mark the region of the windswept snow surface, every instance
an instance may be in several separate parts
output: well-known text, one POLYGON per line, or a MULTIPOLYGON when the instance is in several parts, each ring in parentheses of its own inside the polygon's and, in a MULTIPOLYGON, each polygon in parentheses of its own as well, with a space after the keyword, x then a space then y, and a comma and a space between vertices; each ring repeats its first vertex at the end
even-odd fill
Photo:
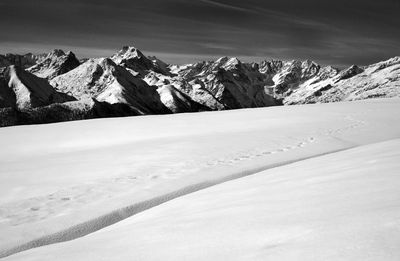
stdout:
POLYGON ((399 256, 399 201, 398 184, 399 141, 394 141, 342 152, 338 151, 374 143, 400 138, 400 98, 338 103, 168 115, 94 120, 35 126, 21 126, 0 129, 0 255, 4 256, 39 246, 77 238, 99 230, 91 235, 69 242, 31 250, 10 257, 10 260, 44 260, 48 259, 91 260, 118 260, 137 259, 142 260, 223 259, 284 260, 284 258, 306 260, 336 259, 363 260, 377 260, 398 260, 399 256), (214 187, 155 208, 151 208, 170 200, 233 179, 239 180, 214 187), (328 153, 332 154, 300 163, 301 160, 328 153), (268 170, 246 179, 237 179, 263 170, 268 170), (276 167, 296 162, 286 167, 276 167))
POLYGON ((360 147, 287 165, 282 167, 265 171, 203 190, 177 199, 137 215, 100 231, 73 241, 57 244, 20 253, 5 260, 176 260, 352 260, 399 260, 400 256, 400 194, 399 190, 400 178, 398 171, 400 167, 400 139, 360 147))

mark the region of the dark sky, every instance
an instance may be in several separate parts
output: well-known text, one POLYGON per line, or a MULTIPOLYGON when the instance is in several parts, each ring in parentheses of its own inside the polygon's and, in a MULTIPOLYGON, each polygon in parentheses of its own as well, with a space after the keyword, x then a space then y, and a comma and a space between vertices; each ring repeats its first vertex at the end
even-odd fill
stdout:
POLYGON ((36 53, 58 48, 74 51, 80 57, 108 56, 125 45, 132 45, 142 50, 147 54, 154 54, 167 62, 176 63, 190 62, 222 56, 237 56, 247 61, 251 60, 259 61, 265 58, 296 59, 311 59, 323 64, 329 64, 343 67, 354 63, 363 65, 400 55, 400 0, 219 0, 50 0, 0 0, 0 53, 12 52, 23 53, 30 51, 36 53))

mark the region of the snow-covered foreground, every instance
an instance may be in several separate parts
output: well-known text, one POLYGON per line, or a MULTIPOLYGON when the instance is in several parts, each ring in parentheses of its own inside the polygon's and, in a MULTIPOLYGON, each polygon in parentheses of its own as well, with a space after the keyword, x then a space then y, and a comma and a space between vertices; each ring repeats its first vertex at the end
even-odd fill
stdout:
POLYGON ((9 257, 24 260, 30 257, 37 260, 52 259, 88 260, 133 259, 216 259, 262 259, 281 260, 279 255, 296 259, 297 255, 315 253, 306 260, 362 253, 366 258, 378 254, 385 260, 399 256, 391 243, 398 245, 399 222, 399 194, 395 189, 398 185, 399 142, 395 141, 359 148, 344 152, 337 151, 377 142, 400 138, 400 99, 379 99, 358 102, 252 109, 232 111, 107 119, 34 126, 23 126, 0 129, 0 255, 7 255, 34 247, 77 238, 101 229, 97 232, 73 241, 31 250, 9 257), (164 205, 149 209, 164 202, 213 185, 252 174, 256 175, 216 186, 195 194, 182 197, 164 205), (300 160, 328 153, 333 154, 301 162, 300 160), (285 167, 276 167, 297 161, 285 167))
POLYGON ((364 146, 279 167, 209 188, 177 199, 139 214, 114 225, 82 238, 64 243, 56 244, 20 253, 6 260, 268 260, 399 260, 400 256, 400 173, 400 139, 364 146))

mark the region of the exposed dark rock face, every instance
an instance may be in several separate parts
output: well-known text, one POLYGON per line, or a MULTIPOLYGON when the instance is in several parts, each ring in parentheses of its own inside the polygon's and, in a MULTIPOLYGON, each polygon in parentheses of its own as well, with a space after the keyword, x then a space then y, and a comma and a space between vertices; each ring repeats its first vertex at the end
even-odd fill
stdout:
POLYGON ((356 65, 353 65, 347 69, 342 71, 339 73, 339 77, 337 78, 336 82, 338 82, 342 80, 348 79, 354 76, 363 72, 364 70, 356 65))
POLYGON ((35 108, 26 109, 6 108, 0 108, 0 127, 19 125, 32 124, 53 123, 63 121, 83 120, 88 119, 114 117, 134 116, 138 115, 136 111, 124 104, 111 104, 88 99, 81 101, 74 101, 63 103, 56 103, 46 106, 35 108))
POLYGON ((30 53, 24 55, 14 54, 10 54, 0 55, 0 67, 3 67, 11 65, 15 65, 17 66, 25 69, 30 67, 41 61, 45 55, 46 54, 34 55, 30 53))
POLYGON ((50 53, 42 60, 38 63, 31 67, 26 70, 42 78, 51 79, 68 72, 74 69, 80 65, 80 62, 72 52, 65 53, 61 50, 56 49, 50 53))
POLYGON ((14 107, 20 109, 27 109, 50 105, 53 103, 59 103, 74 100, 74 98, 64 93, 58 92, 44 79, 38 77, 17 66, 14 65, 7 67, 0 77, 0 102, 0 107, 14 107))

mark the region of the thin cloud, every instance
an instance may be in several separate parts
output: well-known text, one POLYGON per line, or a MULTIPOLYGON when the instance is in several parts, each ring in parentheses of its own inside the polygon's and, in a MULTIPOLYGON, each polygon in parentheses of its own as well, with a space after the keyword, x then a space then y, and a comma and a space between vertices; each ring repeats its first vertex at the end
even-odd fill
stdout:
POLYGON ((229 4, 227 4, 212 0, 201 0, 201 2, 205 3, 219 7, 226 9, 227 9, 244 12, 251 13, 256 13, 256 11, 251 9, 244 8, 229 4))
POLYGON ((234 50, 237 49, 233 47, 228 45, 219 44, 215 43, 199 43, 199 45, 204 47, 212 49, 229 50, 234 50))
POLYGON ((344 64, 350 63, 363 64, 370 63, 400 54, 399 44, 400 38, 398 31, 400 22, 397 18, 400 8, 397 0, 384 1, 368 0, 338 0, 331 3, 327 9, 323 1, 313 0, 298 1, 292 0, 271 1, 261 0, 132 0, 37 0, 33 4, 32 0, 0 0, 2 12, 0 19, 0 29, 3 33, 0 42, 0 52, 14 52, 19 53, 31 51, 40 52, 55 48, 70 48, 81 56, 105 56, 125 45, 132 45, 153 52, 158 52, 170 62, 193 62, 207 57, 224 56, 263 57, 313 59, 321 63, 344 64))

